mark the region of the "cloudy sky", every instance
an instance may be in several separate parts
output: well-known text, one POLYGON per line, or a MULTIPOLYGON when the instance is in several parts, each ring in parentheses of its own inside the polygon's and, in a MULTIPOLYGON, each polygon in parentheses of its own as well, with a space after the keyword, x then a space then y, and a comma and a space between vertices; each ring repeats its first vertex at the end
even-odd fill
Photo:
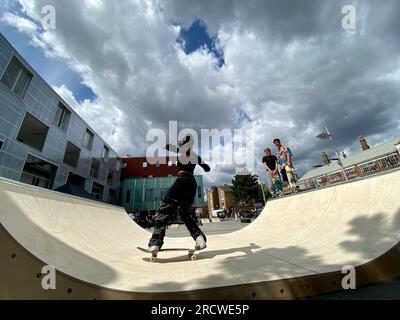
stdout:
MULTIPOLYGON (((400 135, 400 0, 329 1, 313 0, 248 0, 171 0, 167 1, 147 0, 0 0, 0 30, 16 48, 53 88, 121 155, 143 156, 149 144, 145 139, 149 129, 167 129, 169 120, 178 121, 178 129, 191 128, 198 132, 202 129, 254 129, 255 157, 255 172, 265 177, 260 162, 264 147, 273 147, 272 140, 278 136, 295 154, 295 163, 300 175, 321 162, 321 152, 330 150, 327 143, 314 138, 327 124, 340 148, 349 154, 360 150, 358 135, 366 136, 370 146, 400 135), (52 4, 56 10, 56 30, 43 30, 42 7, 52 4), (342 29, 343 5, 353 5, 356 11, 356 30, 342 29)), ((212 165, 214 170, 205 176, 205 185, 229 183, 236 168, 234 164, 212 165)), ((234 154, 244 157, 247 152, 238 146, 234 154)))

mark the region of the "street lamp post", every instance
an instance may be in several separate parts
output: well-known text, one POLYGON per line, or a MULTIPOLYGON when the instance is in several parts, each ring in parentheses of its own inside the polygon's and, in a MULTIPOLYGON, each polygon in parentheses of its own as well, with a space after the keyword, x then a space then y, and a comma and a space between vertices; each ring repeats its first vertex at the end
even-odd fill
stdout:
POLYGON ((267 203, 266 199, 263 185, 261 179, 258 175, 254 175, 256 176, 261 187, 263 198, 265 206, 267 203))
POLYGON ((344 169, 343 164, 341 160, 340 156, 335 145, 334 146, 333 138, 329 131, 328 127, 326 127, 324 128, 327 130, 316 137, 322 140, 324 140, 329 139, 331 143, 337 157, 338 161, 339 164, 343 173, 345 180, 348 181, 348 178, 344 169))

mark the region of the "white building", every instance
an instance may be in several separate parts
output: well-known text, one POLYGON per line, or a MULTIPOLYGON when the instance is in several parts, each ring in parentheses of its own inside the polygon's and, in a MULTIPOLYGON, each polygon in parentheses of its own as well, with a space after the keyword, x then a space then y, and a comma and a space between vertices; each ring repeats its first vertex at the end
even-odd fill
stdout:
MULTIPOLYGON (((368 145, 364 137, 360 136, 360 143, 363 151, 344 158, 342 161, 346 174, 349 180, 355 178, 377 173, 394 168, 400 167, 400 137, 391 140, 371 148, 368 145)), ((331 162, 326 153, 323 153, 324 165, 309 171, 304 176, 299 179, 299 185, 301 189, 309 189, 345 181, 340 165, 335 161, 331 162)))

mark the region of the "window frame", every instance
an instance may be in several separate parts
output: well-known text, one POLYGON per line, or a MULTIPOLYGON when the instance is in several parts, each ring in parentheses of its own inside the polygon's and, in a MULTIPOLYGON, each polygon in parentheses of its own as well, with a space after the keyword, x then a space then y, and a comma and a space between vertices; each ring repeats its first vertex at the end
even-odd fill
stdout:
POLYGON ((149 201, 153 202, 154 200, 154 189, 152 188, 148 188, 150 189, 145 189, 145 192, 144 201, 149 201))
POLYGON ((378 160, 381 167, 382 168, 384 169, 396 166, 399 164, 399 160, 396 154, 390 154, 385 157, 378 160))
POLYGON ((104 162, 108 162, 110 153, 110 148, 108 146, 104 145, 102 151, 102 159, 104 162), (105 156, 106 155, 108 156, 105 156))
POLYGON ((121 159, 117 158, 116 159, 115 171, 119 173, 120 172, 122 167, 122 163, 121 159))
POLYGON ((376 172, 378 169, 378 167, 375 161, 368 161, 370 162, 366 162, 359 165, 359 167, 362 173, 365 174, 376 172))
POLYGON ((64 152, 64 156, 62 162, 64 164, 76 169, 78 168, 80 159, 81 153, 82 150, 76 145, 70 141, 67 141, 67 143, 64 152), (79 150, 78 161, 77 159, 76 165, 74 165, 70 163, 65 162, 66 152, 69 145, 71 145, 77 149, 79 150))
POLYGON ((108 186, 112 186, 112 185, 114 178, 114 171, 110 168, 109 168, 107 176, 107 184, 108 186), (111 178, 110 180, 110 176, 111 174, 111 178))
POLYGON ((30 71, 30 70, 16 55, 12 55, 12 56, 8 62, 2 74, 0 79, 0 83, 3 85, 15 95, 24 101, 30 85, 34 77, 34 73, 30 71), (13 61, 13 60, 17 62, 17 67, 20 69, 17 76, 14 81, 11 88, 5 83, 2 81, 10 65, 13 61), (28 75, 28 79, 29 78, 20 94, 17 94, 14 90, 19 81, 21 76, 24 71, 28 75))
POLYGON ((346 168, 345 167, 345 172, 347 177, 350 178, 356 177, 357 176, 356 167, 357 166, 352 166, 354 167, 346 168))
POLYGON ((30 148, 32 150, 38 151, 42 153, 44 148, 46 144, 47 139, 50 131, 50 126, 46 125, 43 121, 40 120, 31 113, 27 111, 28 112, 25 112, 21 122, 20 123, 17 131, 15 137, 14 141, 23 145, 26 147, 30 148), (41 149, 39 149, 31 145, 29 145, 24 142, 19 141, 20 133, 27 115, 28 115, 34 119, 39 122, 45 127, 47 128, 47 131, 46 136, 44 140, 43 145, 41 149))
POLYGON ((84 136, 83 147, 88 150, 91 151, 92 151, 93 147, 94 137, 94 132, 93 132, 88 128, 86 128, 85 134, 84 136), (86 145, 86 137, 89 136, 92 138, 90 140, 89 138, 90 144, 91 145, 86 145))
POLYGON ((65 132, 67 132, 71 117, 72 111, 61 102, 58 103, 56 112, 54 116, 53 123, 56 127, 64 131, 65 132), (59 118, 57 121, 57 116, 60 109, 61 111, 61 113, 59 118))
POLYGON ((90 169, 89 175, 93 178, 96 179, 98 179, 101 167, 101 162, 94 158, 92 158, 90 169), (96 175, 94 175, 92 174, 93 166, 93 162, 95 162, 95 160, 98 164, 98 168, 96 172, 96 175))

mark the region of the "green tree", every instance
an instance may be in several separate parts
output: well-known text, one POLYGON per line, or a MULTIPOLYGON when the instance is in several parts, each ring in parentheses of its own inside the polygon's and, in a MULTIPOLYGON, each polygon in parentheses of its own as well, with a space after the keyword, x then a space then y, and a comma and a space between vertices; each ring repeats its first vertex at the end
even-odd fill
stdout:
MULTIPOLYGON (((258 185, 258 192, 256 200, 256 202, 259 202, 264 203, 264 200, 261 187, 262 186, 258 185)), ((268 187, 268 186, 263 184, 263 188, 265 196, 265 200, 268 201, 272 196, 268 187)))
POLYGON ((233 189, 233 195, 235 202, 243 206, 247 204, 252 204, 259 200, 260 194, 262 202, 262 194, 260 186, 258 182, 257 176, 250 174, 244 174, 246 175, 240 174, 241 175, 236 174, 232 181, 233 189))

